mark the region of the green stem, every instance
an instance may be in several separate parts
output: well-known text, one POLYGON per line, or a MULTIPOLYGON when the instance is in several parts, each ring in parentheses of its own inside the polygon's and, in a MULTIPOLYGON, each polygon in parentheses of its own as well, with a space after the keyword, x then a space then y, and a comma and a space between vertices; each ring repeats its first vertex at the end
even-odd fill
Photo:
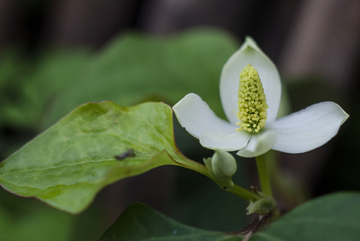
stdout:
POLYGON ((228 189, 226 189, 224 190, 235 195, 245 200, 249 200, 256 201, 257 199, 253 193, 235 184, 234 185, 234 186, 228 189))
POLYGON ((199 163, 188 158, 181 153, 178 154, 179 159, 176 160, 176 164, 179 166, 192 170, 201 174, 208 177, 208 178, 212 179, 210 172, 208 170, 205 165, 199 163))
POLYGON ((256 157, 256 162, 259 176, 261 189, 261 192, 269 196, 272 196, 271 184, 270 179, 269 169, 266 160, 266 154, 261 155, 256 157))

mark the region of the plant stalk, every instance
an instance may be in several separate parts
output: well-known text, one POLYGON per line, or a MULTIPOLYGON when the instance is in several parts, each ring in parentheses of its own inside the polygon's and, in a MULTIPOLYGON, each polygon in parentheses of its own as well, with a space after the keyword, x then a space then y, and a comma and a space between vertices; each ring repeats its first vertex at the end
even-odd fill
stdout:
POLYGON ((259 178, 260 180, 261 192, 269 196, 272 196, 271 183, 270 179, 270 175, 268 166, 266 158, 266 154, 264 154, 256 157, 256 161, 258 172, 259 178))
POLYGON ((245 200, 250 201, 250 200, 255 201, 257 200, 256 196, 251 192, 246 189, 243 188, 235 184, 234 185, 234 186, 228 189, 224 189, 224 190, 237 196, 245 200))

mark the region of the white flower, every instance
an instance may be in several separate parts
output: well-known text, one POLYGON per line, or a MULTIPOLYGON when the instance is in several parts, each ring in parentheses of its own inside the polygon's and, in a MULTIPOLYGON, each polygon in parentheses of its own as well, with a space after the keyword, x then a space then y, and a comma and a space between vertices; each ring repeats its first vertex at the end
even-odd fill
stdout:
POLYGON ((188 94, 175 105, 173 109, 180 123, 188 132, 199 140, 202 146, 213 150, 238 151, 237 155, 245 157, 253 157, 261 155, 271 149, 288 153, 303 153, 314 149, 324 144, 336 135, 340 127, 349 116, 340 106, 333 102, 324 102, 313 105, 287 116, 276 119, 280 103, 281 89, 280 78, 276 67, 251 38, 247 37, 240 49, 232 55, 223 68, 220 83, 220 94, 222 105, 229 122, 220 119, 199 96, 193 93, 188 94), (251 111, 249 106, 239 103, 244 103, 243 94, 253 95, 252 88, 255 88, 255 105, 260 107, 251 111), (239 88, 242 83, 250 78, 251 86, 239 88), (253 66, 256 70, 243 70, 244 66, 253 66), (243 80, 239 84, 239 75, 242 70, 243 80), (261 90, 265 94, 265 98, 261 99, 261 90), (260 76, 260 84, 254 80, 260 76))

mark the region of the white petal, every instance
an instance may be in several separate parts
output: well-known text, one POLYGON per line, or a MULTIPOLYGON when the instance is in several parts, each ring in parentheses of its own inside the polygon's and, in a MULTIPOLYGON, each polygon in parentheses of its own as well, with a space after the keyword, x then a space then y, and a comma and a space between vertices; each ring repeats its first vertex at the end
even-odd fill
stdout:
POLYGON ((338 104, 331 102, 322 102, 308 107, 300 111, 279 119, 267 126, 267 128, 277 133, 278 137, 275 145, 272 149, 288 153, 303 153, 314 149, 328 142, 338 131, 340 127, 348 117, 348 115, 338 104))
POLYGON ((276 118, 280 103, 281 91, 281 84, 279 74, 276 67, 273 63, 262 51, 257 45, 254 40, 249 37, 248 36, 239 50, 233 54, 224 66, 221 74, 220 87, 220 91, 221 101, 226 115, 231 123, 235 124, 239 121, 234 113, 236 113, 238 109, 238 96, 239 76, 241 71, 247 64, 251 64, 258 70, 264 89, 267 100, 268 107, 268 117, 267 122, 273 122, 276 118))
POLYGON ((251 134, 247 132, 243 131, 233 131, 232 133, 226 134, 221 134, 209 133, 204 135, 200 137, 200 144, 208 149, 229 151, 233 151, 238 150, 245 147, 247 144, 251 136, 251 134))
POLYGON ((219 118, 215 114, 203 100, 196 94, 190 93, 178 102, 173 108, 175 114, 182 127, 184 127, 190 134, 199 139, 199 137, 207 133, 213 133, 224 134, 233 132, 237 127, 219 118))
POLYGON ((261 133, 253 135, 252 136, 247 146, 244 148, 238 151, 236 154, 243 157, 255 157, 263 154, 271 149, 272 149, 276 142, 277 137, 276 133, 275 133, 271 131, 266 131, 261 133))

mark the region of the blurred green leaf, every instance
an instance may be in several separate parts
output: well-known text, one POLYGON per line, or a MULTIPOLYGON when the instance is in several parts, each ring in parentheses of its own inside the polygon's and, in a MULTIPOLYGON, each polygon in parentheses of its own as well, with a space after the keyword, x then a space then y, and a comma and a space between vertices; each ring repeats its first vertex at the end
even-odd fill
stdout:
POLYGON ((116 39, 84 68, 82 72, 57 97, 49 123, 53 123, 60 118, 70 110, 83 103, 91 101, 96 102, 106 100, 110 100, 125 106, 131 105, 148 100, 161 100, 173 105, 189 92, 194 92, 200 95, 218 115, 224 117, 219 97, 219 79, 221 70, 226 61, 236 49, 235 41, 223 32, 206 30, 188 32, 165 39, 158 39, 135 34, 129 34, 116 39))
POLYGON ((76 217, 53 209, 34 200, 28 199, 24 199, 6 192, 6 191, 0 189, 0 241, 46 241, 50 240, 55 241, 69 241, 74 229, 73 225, 76 217))
POLYGON ((137 203, 130 206, 125 210, 123 212, 115 222, 105 233, 101 238, 100 241, 113 241, 122 240, 131 241, 150 240, 183 241, 187 240, 216 241, 241 241, 243 236, 236 236, 228 235, 218 232, 211 232, 190 227, 179 223, 168 218, 162 214, 145 205, 137 203))
POLYGON ((16 50, 12 49, 9 49, 1 53, 0 58, 0 90, 4 90, 3 89, 7 83, 8 84, 13 79, 15 75, 19 74, 18 70, 22 68, 24 64, 24 62, 21 58, 20 52, 16 50))
POLYGON ((119 37, 96 55, 90 55, 88 51, 76 49, 45 49, 37 57, 21 55, 18 51, 13 50, 0 58, 0 93, 4 93, 0 97, 0 124, 24 128, 43 129, 54 123, 71 110, 84 103, 110 100, 125 106, 133 105, 146 101, 164 101, 172 105, 190 92, 195 92, 203 98, 219 116, 225 117, 220 103, 218 86, 221 69, 226 61, 236 49, 238 45, 229 35, 222 31, 197 29, 164 39, 155 38, 132 33, 119 37))
POLYGON ((90 240, 94 240, 94 237, 98 238, 105 232, 104 222, 107 213, 100 211, 99 205, 104 206, 97 202, 85 211, 76 216, 56 210, 33 198, 24 198, 10 193, 0 188, 0 241, 67 241, 90 240))
POLYGON ((275 222, 271 224, 263 231, 254 235, 249 241, 270 241, 277 240, 300 241, 327 241, 350 240, 358 240, 360 236, 360 209, 359 205, 360 201, 360 193, 337 193, 335 194, 327 195, 308 202, 296 208, 275 222))
POLYGON ((47 240, 58 241, 68 241, 71 236, 73 220, 70 216, 54 210, 45 209, 27 213, 27 215, 22 216, 22 218, 17 220, 9 213, 4 209, 0 205, 0 240, 13 241, 18 241, 22 240, 33 241, 47 240))
POLYGON ((178 150, 174 141, 173 133, 172 110, 168 105, 161 103, 146 103, 132 107, 122 107, 110 101, 99 103, 89 103, 81 106, 50 128, 0 164, 0 183, 5 189, 22 196, 34 196, 54 207, 73 213, 79 212, 86 208, 93 199, 97 192, 105 186, 123 178, 140 174, 161 165, 175 165, 205 167, 185 158, 178 150), (132 149, 135 155, 118 161, 115 156, 132 149))
POLYGON ((8 121, 9 117, 4 111, 11 103, 9 102, 11 101, 15 102, 20 98, 21 94, 19 90, 21 89, 24 82, 24 75, 22 75, 28 71, 27 64, 28 66, 28 62, 21 57, 21 52, 17 50, 13 49, 7 49, 5 52, 1 53, 0 58, 0 125, 8 121))
POLYGON ((59 50, 51 49, 45 51, 36 59, 32 61, 23 61, 21 65, 10 64, 15 61, 9 63, 3 68, 0 69, 0 75, 5 75, 8 84, 1 89, 6 93, 5 97, 1 97, 0 113, 2 117, 0 121, 0 124, 5 124, 13 126, 36 128, 40 125, 45 111, 52 106, 52 102, 58 92, 66 83, 70 82, 73 78, 82 68, 88 62, 89 54, 83 50, 59 50))

